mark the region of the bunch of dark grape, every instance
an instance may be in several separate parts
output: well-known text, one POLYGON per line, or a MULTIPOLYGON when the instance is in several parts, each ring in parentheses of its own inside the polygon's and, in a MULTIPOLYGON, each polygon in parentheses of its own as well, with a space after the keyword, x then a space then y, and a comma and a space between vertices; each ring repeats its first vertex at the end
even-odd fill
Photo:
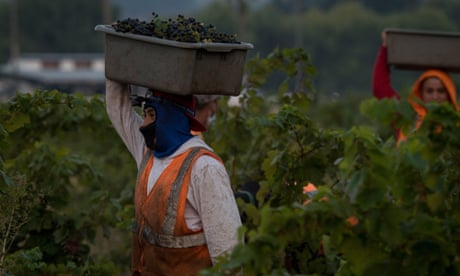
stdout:
POLYGON ((117 32, 130 33, 142 35, 158 37, 158 38, 183 42, 197 43, 198 42, 229 43, 239 44, 240 42, 236 40, 236 35, 231 35, 223 33, 217 31, 215 27, 211 24, 207 25, 192 18, 187 18, 182 15, 178 15, 176 19, 160 20, 159 15, 153 12, 151 21, 146 21, 129 18, 117 21, 111 25, 117 32))

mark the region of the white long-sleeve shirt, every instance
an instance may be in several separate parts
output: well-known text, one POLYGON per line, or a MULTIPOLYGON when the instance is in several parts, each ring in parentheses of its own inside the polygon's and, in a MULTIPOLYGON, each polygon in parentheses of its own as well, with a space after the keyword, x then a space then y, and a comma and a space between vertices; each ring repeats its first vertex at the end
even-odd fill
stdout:
MULTIPOLYGON (((237 230, 241 225, 241 221, 227 171, 221 163, 209 156, 202 156, 195 163, 192 169, 185 211, 185 218, 188 227, 193 230, 203 229, 212 262, 215 263, 216 257, 231 251, 238 242, 237 230)), ((131 105, 129 86, 126 84, 122 84, 106 79, 106 103, 108 115, 114 127, 135 160, 139 170, 145 147, 144 138, 139 130, 143 120, 135 111, 131 105)), ((167 167, 174 157, 193 147, 204 147, 213 151, 199 136, 195 136, 182 145, 170 156, 163 158, 155 158, 154 163, 148 181, 148 193, 150 192, 161 173, 167 167)))

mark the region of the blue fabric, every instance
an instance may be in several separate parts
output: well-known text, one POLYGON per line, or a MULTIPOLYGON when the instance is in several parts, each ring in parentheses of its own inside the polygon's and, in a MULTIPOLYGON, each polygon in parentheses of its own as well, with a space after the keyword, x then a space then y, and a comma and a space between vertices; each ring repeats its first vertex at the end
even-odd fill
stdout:
POLYGON ((170 103, 166 102, 160 103, 155 101, 151 101, 147 104, 154 107, 157 113, 156 124, 156 141, 154 151, 154 157, 160 158, 168 156, 172 154, 184 143, 194 136, 190 132, 190 125, 189 118, 185 115, 184 111, 170 103))

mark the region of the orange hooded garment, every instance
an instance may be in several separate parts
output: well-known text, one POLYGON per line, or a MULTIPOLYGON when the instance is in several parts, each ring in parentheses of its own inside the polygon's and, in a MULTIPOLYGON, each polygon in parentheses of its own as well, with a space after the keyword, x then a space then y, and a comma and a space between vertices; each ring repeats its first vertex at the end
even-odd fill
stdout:
MULTIPOLYGON (((451 103, 455 110, 459 110, 456 97, 456 89, 454 84, 452 80, 449 75, 445 72, 440 70, 432 69, 424 72, 417 80, 414 84, 411 92, 409 95, 408 100, 414 110, 417 114, 417 120, 415 126, 415 130, 419 129, 426 115, 427 111, 424 106, 420 105, 417 101, 423 101, 422 99, 421 88, 424 81, 429 78, 434 77, 438 78, 443 84, 449 96, 449 102, 451 103)), ((400 131, 399 132, 397 140, 398 144, 407 138, 405 134, 400 131)))

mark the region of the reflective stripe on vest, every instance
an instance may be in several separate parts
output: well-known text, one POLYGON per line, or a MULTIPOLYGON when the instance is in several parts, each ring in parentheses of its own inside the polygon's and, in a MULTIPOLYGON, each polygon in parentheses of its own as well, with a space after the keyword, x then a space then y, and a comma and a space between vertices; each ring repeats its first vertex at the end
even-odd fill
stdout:
POLYGON ((193 148, 188 155, 184 161, 173 184, 172 189, 170 195, 168 199, 167 207, 162 227, 161 232, 167 235, 173 235, 174 231, 174 227, 176 222, 177 216, 178 203, 180 195, 182 188, 184 178, 191 163, 194 158, 199 152, 200 148, 193 148))
MULTIPOLYGON (((151 229, 145 224, 142 230, 142 236, 144 240, 148 242, 152 245, 163 247, 172 248, 184 248, 203 245, 206 244, 205 238, 203 232, 198 233, 184 236, 176 236, 153 233, 151 229)), ((133 232, 140 232, 140 227, 139 223, 135 222, 133 224, 133 232)))
MULTIPOLYGON (((205 245, 206 241, 203 232, 181 236, 174 236, 174 228, 176 223, 177 215, 178 203, 184 180, 191 163, 200 150, 205 148, 196 147, 191 150, 181 166, 176 178, 173 183, 167 203, 165 217, 161 229, 161 233, 154 233, 148 225, 143 225, 142 230, 140 225, 136 220, 133 224, 133 231, 137 233, 140 231, 144 240, 153 245, 169 248, 184 248, 196 246, 205 245)), ((140 173, 144 170, 151 153, 147 153, 140 168, 140 173)))

